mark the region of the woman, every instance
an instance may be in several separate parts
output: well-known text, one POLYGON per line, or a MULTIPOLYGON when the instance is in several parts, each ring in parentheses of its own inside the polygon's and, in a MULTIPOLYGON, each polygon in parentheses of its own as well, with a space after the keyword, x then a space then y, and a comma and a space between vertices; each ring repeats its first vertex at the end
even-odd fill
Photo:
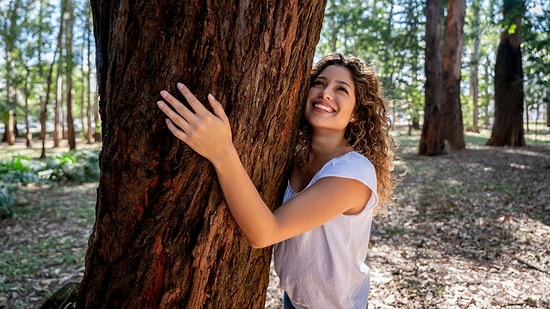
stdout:
POLYGON ((208 100, 214 110, 212 115, 183 84, 177 84, 193 111, 187 108, 165 90, 160 93, 164 100, 157 103, 160 109, 168 116, 167 125, 172 133, 213 164, 227 203, 235 220, 252 246, 260 248, 275 244, 274 251, 275 268, 280 278, 286 308, 366 308, 369 288, 369 269, 364 262, 367 255, 372 218, 391 198, 393 187, 390 173, 393 168, 394 144, 389 134, 390 122, 377 78, 373 70, 358 58, 335 53, 323 57, 312 72, 309 92, 306 99, 295 160, 282 205, 272 212, 263 201, 244 168, 232 142, 229 122, 221 104, 210 94, 208 100), (170 109, 166 102, 175 109, 170 109))

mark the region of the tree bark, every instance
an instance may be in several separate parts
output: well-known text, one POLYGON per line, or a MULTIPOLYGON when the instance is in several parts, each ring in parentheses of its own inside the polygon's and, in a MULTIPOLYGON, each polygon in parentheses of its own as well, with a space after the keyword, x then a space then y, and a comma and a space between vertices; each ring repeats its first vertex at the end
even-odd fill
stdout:
POLYGON ((440 135, 440 112, 442 96, 442 86, 441 82, 442 72, 442 63, 440 49, 442 6, 441 1, 437 0, 427 0, 426 5, 426 30, 425 69, 426 78, 425 91, 424 119, 419 147, 419 155, 439 155, 443 153, 444 147, 444 143, 440 135))
POLYGON ((324 1, 251 1, 247 2, 221 1, 116 1, 99 0, 92 2, 96 42, 103 146, 100 156, 101 172, 96 209, 96 221, 89 243, 85 271, 78 303, 78 308, 264 308, 271 250, 252 250, 231 217, 210 164, 170 134, 165 125, 164 117, 155 104, 162 88, 176 93, 176 81, 184 82, 203 103, 210 92, 223 104, 232 124, 233 139, 243 163, 264 199, 272 209, 279 204, 285 177, 296 137, 296 128, 307 87, 307 81, 323 18, 324 1))
POLYGON ((495 106, 494 121, 491 136, 486 144, 490 146, 525 146, 525 142, 523 124, 523 101, 524 97, 523 86, 523 72, 522 65, 520 29, 524 8, 523 0, 506 0, 503 10, 503 14, 508 26, 501 34, 495 66, 495 106))
POLYGON ((465 149, 464 131, 460 97, 461 63, 461 52, 463 41, 463 29, 465 17, 465 0, 447 0, 447 15, 445 21, 445 28, 443 50, 443 96, 440 121, 442 138, 447 141, 451 150, 461 150, 465 149))

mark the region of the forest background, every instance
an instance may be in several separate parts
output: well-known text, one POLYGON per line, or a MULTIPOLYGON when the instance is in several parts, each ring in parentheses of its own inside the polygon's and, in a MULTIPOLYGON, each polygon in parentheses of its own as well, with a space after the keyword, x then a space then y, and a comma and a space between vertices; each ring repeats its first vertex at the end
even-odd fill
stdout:
MULTIPOLYGON (((85 1, 47 1, 1 0, 0 4, 2 20, 0 28, 2 38, 0 53, 0 105, 2 141, 13 145, 15 136, 26 136, 28 145, 32 143, 32 134, 40 133, 40 138, 50 131, 55 146, 63 139, 67 139, 71 148, 75 148, 75 132, 80 132, 88 144, 100 139, 101 125, 98 108, 95 63, 95 47, 89 3, 85 1)), ((424 68, 425 34, 425 2, 419 0, 399 1, 328 1, 316 58, 331 51, 350 53, 363 58, 375 67, 380 77, 386 96, 390 101, 396 125, 413 125, 418 130, 423 120, 425 72, 424 68)), ((481 128, 490 129, 494 114, 494 88, 495 66, 500 37, 507 21, 503 16, 503 4, 514 1, 472 0, 467 2, 462 49, 460 96, 464 127, 468 130, 476 132, 481 128)), ((550 74, 549 55, 549 2, 542 0, 527 0, 522 14, 521 45, 524 91, 524 117, 527 129, 531 122, 548 123, 549 79, 550 74)))
MULTIPOLYGON (((2 147, 7 149, 2 160, 1 212, 4 217, 17 216, 17 196, 22 197, 19 184, 40 183, 46 180, 86 182, 98 177, 99 172, 95 169, 97 150, 101 142, 101 125, 97 100, 94 41, 89 3, 84 1, 14 1, 0 1, 2 46, 0 53, 0 102, 2 147), (16 145, 22 142, 32 150, 38 148, 43 161, 35 161, 16 145), (59 154, 51 149, 77 149, 77 141, 80 146, 78 152, 59 154), (18 169, 26 173, 12 173, 18 169), (93 149, 88 152, 81 149, 93 149)), ((421 1, 328 1, 317 56, 336 50, 360 56, 375 66, 381 79, 386 96, 390 101, 396 126, 396 135, 402 134, 409 153, 418 145, 416 140, 411 144, 406 144, 408 136, 417 136, 424 119, 424 53, 425 3, 421 1)), ((494 84, 496 57, 503 26, 502 3, 498 1, 468 1, 462 48, 460 99, 465 131, 489 137, 494 117, 494 84)), ((550 62, 549 48, 550 18, 550 3, 542 0, 526 1, 522 18, 521 39, 524 99, 523 126, 528 137, 527 144, 548 147, 548 118, 550 62)), ((547 252, 533 255, 535 261, 540 260, 543 266, 530 266, 548 272, 547 252)), ((43 296, 53 293, 53 287, 43 288, 34 286, 35 293, 43 296)), ((15 270, 7 266, 0 275, 0 281, 10 283, 7 274, 15 270)), ((522 304, 537 304, 537 299, 530 296, 521 300, 522 304)), ((395 226, 385 233, 401 235, 402 230, 395 226)), ((9 295, 15 290, 7 283, 2 295, 9 295)), ((2 244, 6 256, 13 248, 6 242, 2 244)), ((544 163, 540 168, 548 170, 544 163)), ((3 255, 2 261, 9 259, 3 255)), ((485 143, 477 140, 478 145, 485 143)))

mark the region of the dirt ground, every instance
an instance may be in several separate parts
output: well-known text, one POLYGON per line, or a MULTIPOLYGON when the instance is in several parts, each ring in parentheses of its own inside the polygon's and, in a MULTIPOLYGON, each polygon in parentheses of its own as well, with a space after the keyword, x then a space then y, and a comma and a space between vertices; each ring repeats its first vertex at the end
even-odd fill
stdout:
POLYGON ((371 292, 369 308, 449 308, 521 308, 525 307, 550 308, 550 147, 528 147, 519 149, 479 147, 438 157, 422 157, 407 154, 403 159, 409 170, 397 191, 399 207, 391 209, 389 216, 378 220, 372 231, 372 248, 367 260, 371 270, 371 292))
MULTIPOLYGON (((373 226, 370 252, 366 261, 371 269, 370 308, 550 308, 550 146, 532 146, 520 148, 495 148, 476 146, 466 150, 436 157, 419 157, 414 154, 414 149, 403 149, 403 156, 397 170, 409 169, 395 190, 398 206, 391 208, 388 215, 377 219, 373 226)), ((18 195, 17 207, 26 213, 0 221, 0 264, 12 264, 11 255, 20 263, 29 264, 26 272, 0 274, 0 308, 35 308, 51 293, 68 281, 79 280, 83 272, 82 260, 93 218, 87 211, 93 211, 96 184, 84 184, 67 187, 27 188, 18 195), (50 206, 33 215, 30 207, 47 201, 50 206), (31 251, 28 246, 44 243, 37 251, 31 251), (74 212, 75 202, 83 212, 74 212), (27 256, 17 256, 25 249, 27 256), (72 253, 63 255, 59 250, 72 253), (47 258, 39 260, 40 254, 47 258)), ((272 271, 266 308, 281 308, 281 292, 277 286, 277 278, 272 271)))

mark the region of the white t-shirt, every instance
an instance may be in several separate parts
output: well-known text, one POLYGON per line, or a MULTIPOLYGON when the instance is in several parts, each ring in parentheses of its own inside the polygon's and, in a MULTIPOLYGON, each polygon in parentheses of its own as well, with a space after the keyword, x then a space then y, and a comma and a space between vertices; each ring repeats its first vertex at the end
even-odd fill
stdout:
MULTIPOLYGON (((323 177, 340 177, 358 180, 371 189, 372 193, 370 199, 361 213, 354 215, 340 215, 319 227, 274 245, 274 261, 275 269, 280 279, 280 286, 287 294, 296 308, 306 308, 315 309, 320 308, 365 309, 367 305, 370 282, 368 266, 364 262, 368 252, 368 246, 374 207, 378 203, 376 176, 374 166, 367 158, 356 152, 349 152, 328 162, 320 169, 307 186, 306 189, 323 177)), ((300 193, 293 192, 288 183, 284 198, 285 202, 300 193)))

